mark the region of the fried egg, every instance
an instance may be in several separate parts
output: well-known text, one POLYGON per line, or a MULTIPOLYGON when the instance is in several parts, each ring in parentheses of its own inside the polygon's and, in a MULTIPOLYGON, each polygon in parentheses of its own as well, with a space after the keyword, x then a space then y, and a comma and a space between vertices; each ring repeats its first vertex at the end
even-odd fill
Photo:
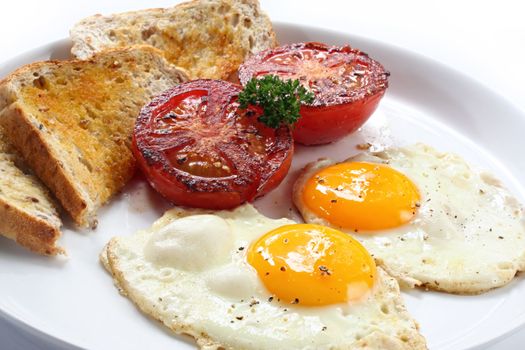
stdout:
POLYGON ((452 154, 439 152, 427 145, 417 144, 410 146, 390 149, 380 152, 365 152, 340 163, 325 159, 307 165, 294 185, 293 201, 306 222, 330 226, 350 234, 360 241, 386 271, 408 286, 419 286, 453 293, 470 294, 483 292, 507 284, 518 271, 525 269, 525 225, 521 205, 494 177, 485 172, 473 170, 461 157, 452 154))
POLYGON ((250 205, 246 204, 232 211, 211 211, 177 208, 170 210, 149 229, 131 236, 112 238, 100 257, 113 275, 118 286, 141 310, 159 320, 175 332, 192 335, 202 349, 338 349, 346 348, 393 349, 426 349, 425 340, 419 333, 417 325, 407 312, 401 298, 397 282, 374 263, 373 259, 360 243, 346 234, 332 228, 309 224, 299 224, 287 219, 270 219, 260 214, 250 205))

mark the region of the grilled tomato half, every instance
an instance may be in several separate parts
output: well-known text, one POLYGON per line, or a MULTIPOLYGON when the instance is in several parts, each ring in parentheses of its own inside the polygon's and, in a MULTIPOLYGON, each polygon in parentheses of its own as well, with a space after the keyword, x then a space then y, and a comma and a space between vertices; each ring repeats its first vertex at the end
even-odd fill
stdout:
POLYGON ((246 60, 239 69, 239 80, 244 86, 250 79, 270 75, 276 75, 285 80, 298 79, 307 90, 313 93, 315 97, 312 103, 302 104, 300 111, 301 117, 295 126, 293 133, 295 141, 308 145, 329 143, 357 130, 370 116, 376 109, 388 86, 388 78, 389 74, 380 63, 370 58, 367 54, 348 46, 336 47, 314 42, 292 44, 260 52, 246 60))
POLYGON ((225 209, 232 208, 263 195, 278 185, 288 172, 293 154, 293 140, 290 128, 286 126, 272 129, 259 122, 260 110, 251 107, 245 110, 238 109, 237 97, 242 88, 238 85, 217 80, 195 80, 175 86, 154 99, 142 109, 135 125, 132 146, 133 154, 149 182, 160 194, 175 204, 193 207, 216 209, 225 209))

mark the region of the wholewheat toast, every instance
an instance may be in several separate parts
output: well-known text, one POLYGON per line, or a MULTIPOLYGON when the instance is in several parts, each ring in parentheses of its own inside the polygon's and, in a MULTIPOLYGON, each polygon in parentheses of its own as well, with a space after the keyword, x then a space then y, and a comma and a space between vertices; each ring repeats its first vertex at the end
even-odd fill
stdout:
POLYGON ((170 64, 159 51, 149 46, 139 46, 102 52, 85 61, 50 61, 33 63, 18 69, 0 83, 0 124, 6 128, 9 141, 22 156, 35 173, 47 186, 79 226, 96 226, 96 210, 124 186, 134 173, 135 163, 130 148, 133 125, 140 109, 150 98, 175 85, 187 80, 187 74, 181 69, 170 64))
POLYGON ((261 10, 257 0, 194 0, 170 8, 145 10, 121 13, 107 16, 95 15, 82 20, 71 29, 70 36, 73 42, 72 54, 78 58, 85 59, 102 50, 139 44, 151 45, 163 51, 167 59, 173 63, 186 69, 192 79, 200 78, 225 79, 251 54, 273 47, 277 44, 271 21, 261 10))
POLYGON ((57 240, 60 236, 60 230, 61 222, 53 199, 48 191, 34 175, 30 174, 21 158, 5 139, 4 131, 0 127, 0 234, 13 240, 31 251, 46 255, 55 255, 64 253, 63 249, 56 245, 57 240))

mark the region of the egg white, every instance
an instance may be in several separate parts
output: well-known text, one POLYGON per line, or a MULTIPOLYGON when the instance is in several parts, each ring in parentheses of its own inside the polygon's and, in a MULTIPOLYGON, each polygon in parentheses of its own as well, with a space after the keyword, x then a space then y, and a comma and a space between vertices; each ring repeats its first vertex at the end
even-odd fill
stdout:
MULTIPOLYGON (((486 172, 473 170, 463 159, 456 155, 439 152, 429 146, 420 143, 402 148, 393 148, 380 152, 364 152, 346 161, 362 161, 386 164, 406 175, 420 190, 421 202, 414 219, 409 223, 396 228, 371 232, 347 232, 360 241, 374 257, 379 265, 405 285, 412 286, 423 286, 430 289, 462 294, 480 293, 507 284, 517 272, 525 269, 525 222, 522 209, 519 203, 502 185, 499 181, 486 172)), ((318 171, 336 163, 328 159, 322 159, 305 167, 294 186, 294 202, 306 222, 321 224, 338 228, 309 210, 301 198, 306 181, 318 171)))
POLYGON ((202 349, 345 349, 357 348, 380 349, 426 349, 425 340, 419 333, 417 325, 408 314, 401 298, 398 283, 379 267, 375 287, 368 296, 359 302, 318 307, 308 307, 281 302, 264 288, 255 270, 246 261, 245 257, 250 243, 265 233, 282 225, 295 223, 287 219, 274 220, 261 215, 250 205, 244 205, 232 211, 211 211, 177 208, 170 210, 150 228, 130 236, 112 238, 101 255, 101 260, 113 275, 117 285, 141 310, 159 320, 175 332, 192 335, 202 349), (230 232, 224 233, 224 222, 230 228, 230 232), (161 255, 154 255, 157 248, 161 255), (218 226, 220 233, 213 230, 218 226), (183 242, 185 249, 180 249, 183 242))

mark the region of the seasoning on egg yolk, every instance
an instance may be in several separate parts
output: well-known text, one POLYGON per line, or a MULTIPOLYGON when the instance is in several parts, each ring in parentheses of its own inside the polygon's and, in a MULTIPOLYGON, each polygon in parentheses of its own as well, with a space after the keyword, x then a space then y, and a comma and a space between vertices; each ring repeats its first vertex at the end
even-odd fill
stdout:
POLYGON ((341 228, 360 231, 385 229, 397 227, 410 221, 416 212, 420 198, 418 189, 405 175, 386 165, 363 162, 348 162, 334 165, 321 170, 308 180, 303 190, 302 199, 305 206, 316 215, 341 228))
POLYGON ((265 234, 252 244, 247 253, 248 263, 255 268, 260 278, 268 290, 282 301, 308 306, 316 306, 347 302, 357 300, 365 296, 373 286, 376 274, 376 266, 374 260, 363 246, 349 235, 328 227, 310 224, 296 224, 282 226, 265 234))

